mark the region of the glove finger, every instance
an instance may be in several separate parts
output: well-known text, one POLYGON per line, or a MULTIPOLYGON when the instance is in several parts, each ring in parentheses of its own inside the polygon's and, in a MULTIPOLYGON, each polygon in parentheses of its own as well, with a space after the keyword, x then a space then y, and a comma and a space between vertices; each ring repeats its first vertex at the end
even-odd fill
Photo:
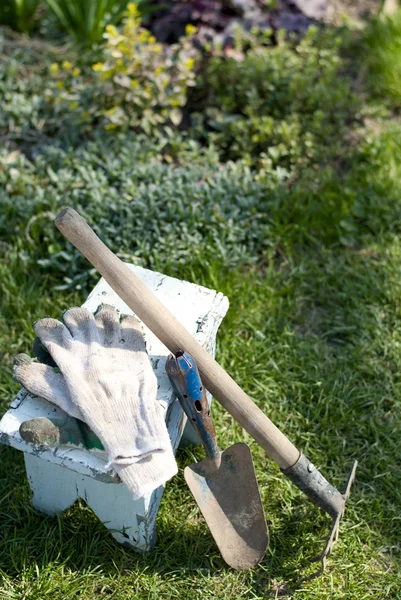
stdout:
POLYGON ((58 367, 50 354, 46 348, 42 343, 38 337, 35 337, 33 344, 33 353, 40 363, 46 364, 52 367, 58 367))
POLYGON ((146 351, 146 346, 145 341, 140 323, 136 317, 131 315, 123 315, 120 322, 121 334, 121 338, 124 342, 127 349, 131 349, 137 351, 146 351))
POLYGON ((81 411, 75 406, 70 397, 68 388, 62 375, 53 368, 47 365, 34 362, 28 355, 20 354, 15 357, 13 371, 14 378, 30 393, 40 397, 54 404, 72 416, 83 420, 81 411))
POLYGON ((90 342, 98 342, 99 338, 95 319, 92 313, 88 309, 80 307, 73 307, 64 312, 62 319, 66 328, 74 339, 86 344, 90 342))
POLYGON ((35 332, 40 339, 45 348, 49 351, 53 358, 57 362, 56 358, 53 354, 51 348, 56 347, 68 349, 71 347, 72 338, 70 333, 63 323, 53 318, 42 318, 34 323, 34 328, 35 332))
POLYGON ((121 339, 121 332, 119 315, 116 309, 112 305, 106 304, 100 304, 95 314, 95 319, 98 329, 100 339, 103 344, 111 346, 118 346, 121 339))
POLYGON ((31 393, 42 397, 54 403, 55 396, 60 392, 62 396, 68 396, 68 391, 62 375, 50 366, 35 362, 27 354, 19 354, 14 358, 13 371, 14 379, 22 385, 31 393))

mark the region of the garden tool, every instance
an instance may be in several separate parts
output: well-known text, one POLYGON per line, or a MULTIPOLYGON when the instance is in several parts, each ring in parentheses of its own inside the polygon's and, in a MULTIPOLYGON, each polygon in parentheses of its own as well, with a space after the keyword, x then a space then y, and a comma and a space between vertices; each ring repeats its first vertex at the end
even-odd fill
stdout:
POLYGON ((264 556, 268 545, 268 532, 249 446, 243 443, 237 443, 222 452, 219 451, 216 441, 214 425, 203 385, 194 359, 188 354, 181 351, 169 355, 166 364, 166 370, 178 398, 185 413, 197 432, 206 451, 207 457, 200 462, 186 467, 184 471, 184 477, 204 517, 225 561, 233 568, 244 570, 256 566, 264 556))
POLYGON ((329 514, 333 520, 331 531, 324 549, 320 556, 322 573, 326 563, 326 559, 338 535, 339 526, 355 475, 357 461, 353 464, 344 495, 331 485, 312 464, 271 421, 229 375, 150 291, 144 283, 103 243, 80 215, 73 208, 66 208, 55 218, 55 224, 65 236, 92 264, 121 298, 142 321, 166 346, 173 353, 185 350, 195 359, 205 386, 222 405, 261 446, 287 477, 296 485, 317 505, 329 514))

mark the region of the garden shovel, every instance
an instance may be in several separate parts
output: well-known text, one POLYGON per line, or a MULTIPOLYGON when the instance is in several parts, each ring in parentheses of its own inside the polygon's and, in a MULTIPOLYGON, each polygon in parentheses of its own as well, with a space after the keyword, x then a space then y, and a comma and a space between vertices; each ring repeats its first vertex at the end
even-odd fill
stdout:
POLYGON ((265 554, 268 544, 268 532, 249 446, 243 443, 237 443, 220 453, 217 446, 213 421, 206 396, 195 361, 188 353, 177 352, 168 356, 166 369, 176 394, 186 415, 196 430, 206 451, 206 458, 185 468, 184 477, 206 521, 220 551, 227 564, 236 569, 246 570, 257 565, 265 554))

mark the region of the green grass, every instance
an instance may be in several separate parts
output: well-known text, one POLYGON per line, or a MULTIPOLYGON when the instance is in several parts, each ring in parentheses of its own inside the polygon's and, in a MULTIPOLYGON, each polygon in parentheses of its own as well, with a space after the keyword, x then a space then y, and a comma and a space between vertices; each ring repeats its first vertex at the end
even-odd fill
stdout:
MULTIPOLYGON (((241 440, 250 443, 271 536, 269 551, 259 567, 246 573, 235 572, 224 564, 184 482, 183 467, 204 455, 199 447, 178 451, 179 475, 167 485, 157 520, 158 545, 144 557, 119 546, 81 500, 57 519, 48 518, 32 509, 21 453, 0 446, 0 599, 33 600, 200 598, 249 599, 288 597, 301 600, 400 598, 401 555, 400 540, 401 473, 400 469, 401 357, 401 267, 400 132, 396 116, 389 122, 376 120, 369 130, 363 120, 373 109, 367 96, 363 110, 356 102, 350 114, 330 114, 334 151, 317 147, 309 159, 286 162, 289 173, 282 178, 282 163, 250 169, 247 161, 222 162, 221 148, 170 133, 168 139, 150 140, 133 136, 105 138, 102 134, 73 148, 56 139, 37 147, 18 137, 0 156, 0 395, 2 412, 19 387, 11 378, 12 357, 19 352, 29 352, 33 338, 32 322, 46 314, 58 317, 66 307, 82 302, 94 280, 87 263, 77 257, 54 230, 49 214, 70 203, 81 210, 115 251, 140 257, 142 264, 218 289, 228 295, 231 306, 218 335, 217 359, 284 433, 311 458, 332 483, 341 488, 355 458, 360 464, 335 548, 324 576, 311 582, 301 581, 311 570, 308 560, 320 551, 330 520, 288 482, 260 448, 216 402, 213 409, 221 449, 241 440)), ((343 89, 346 76, 337 74, 327 85, 337 85, 343 89)), ((15 83, 10 75, 2 84, 12 87, 15 83)), ((6 127, 9 112, 4 111, 1 127, 6 127)), ((329 143, 323 132, 320 143, 329 143)))
MULTIPOLYGON (((397 327, 400 311, 400 278, 401 239, 382 246, 373 244, 361 250, 332 250, 317 247, 296 257, 268 265, 262 272, 256 269, 224 275, 215 271, 199 273, 195 280, 223 289, 231 299, 231 310, 219 336, 218 358, 223 365, 297 446, 301 447, 336 485, 342 486, 353 459, 361 461, 357 478, 341 529, 341 535, 324 576, 310 584, 299 584, 296 579, 309 572, 307 559, 319 551, 329 520, 305 500, 299 491, 286 481, 257 445, 234 422, 232 418, 215 404, 214 411, 221 448, 243 439, 251 445, 271 536, 270 551, 260 567, 249 573, 236 573, 225 566, 183 480, 181 468, 193 461, 192 450, 179 452, 180 474, 167 487, 158 518, 158 546, 145 558, 118 546, 83 503, 72 508, 57 520, 36 513, 29 505, 29 494, 20 453, 7 448, 1 448, 1 567, 5 598, 93 598, 102 591, 107 598, 198 598, 201 590, 205 598, 264 598, 267 591, 283 584, 296 590, 295 598, 396 598, 399 589, 400 557, 399 549, 401 478, 399 467, 400 409, 400 338, 397 327)), ((28 349, 31 339, 30 322, 45 313, 55 314, 80 299, 43 290, 39 293, 24 288, 25 299, 9 313, 3 343, 8 365, 14 352, 28 349), (51 295, 47 302, 38 301, 42 293, 51 295)), ((2 375, 3 396, 9 397, 16 386, 10 384, 8 367, 2 375)), ((199 459, 203 452, 197 448, 194 455, 199 459)))

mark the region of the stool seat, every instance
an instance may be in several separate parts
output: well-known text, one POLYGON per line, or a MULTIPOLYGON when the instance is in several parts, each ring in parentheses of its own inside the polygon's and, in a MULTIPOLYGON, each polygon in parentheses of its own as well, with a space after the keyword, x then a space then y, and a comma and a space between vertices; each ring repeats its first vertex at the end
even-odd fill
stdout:
MULTIPOLYGON (((26 442, 20 437, 19 428, 23 421, 39 417, 62 418, 62 411, 54 405, 21 389, 0 422, 0 441, 24 452, 24 456, 28 481, 32 491, 32 503, 36 509, 49 515, 60 514, 80 497, 86 502, 119 542, 141 551, 149 550, 155 544, 155 521, 164 486, 158 488, 135 502, 127 488, 106 468, 107 458, 103 451, 66 447, 46 447, 26 442)), ((228 309, 228 299, 222 294, 210 289, 129 264, 127 265, 201 344, 214 356, 217 331, 228 309)), ((182 439, 187 443, 199 443, 195 432, 185 416, 178 401, 175 397, 165 369, 165 363, 169 351, 146 326, 142 324, 147 349, 158 383, 157 399, 164 409, 168 429, 174 452, 182 439)), ((83 305, 94 313, 101 302, 111 304, 123 314, 134 314, 102 277, 83 305)))

